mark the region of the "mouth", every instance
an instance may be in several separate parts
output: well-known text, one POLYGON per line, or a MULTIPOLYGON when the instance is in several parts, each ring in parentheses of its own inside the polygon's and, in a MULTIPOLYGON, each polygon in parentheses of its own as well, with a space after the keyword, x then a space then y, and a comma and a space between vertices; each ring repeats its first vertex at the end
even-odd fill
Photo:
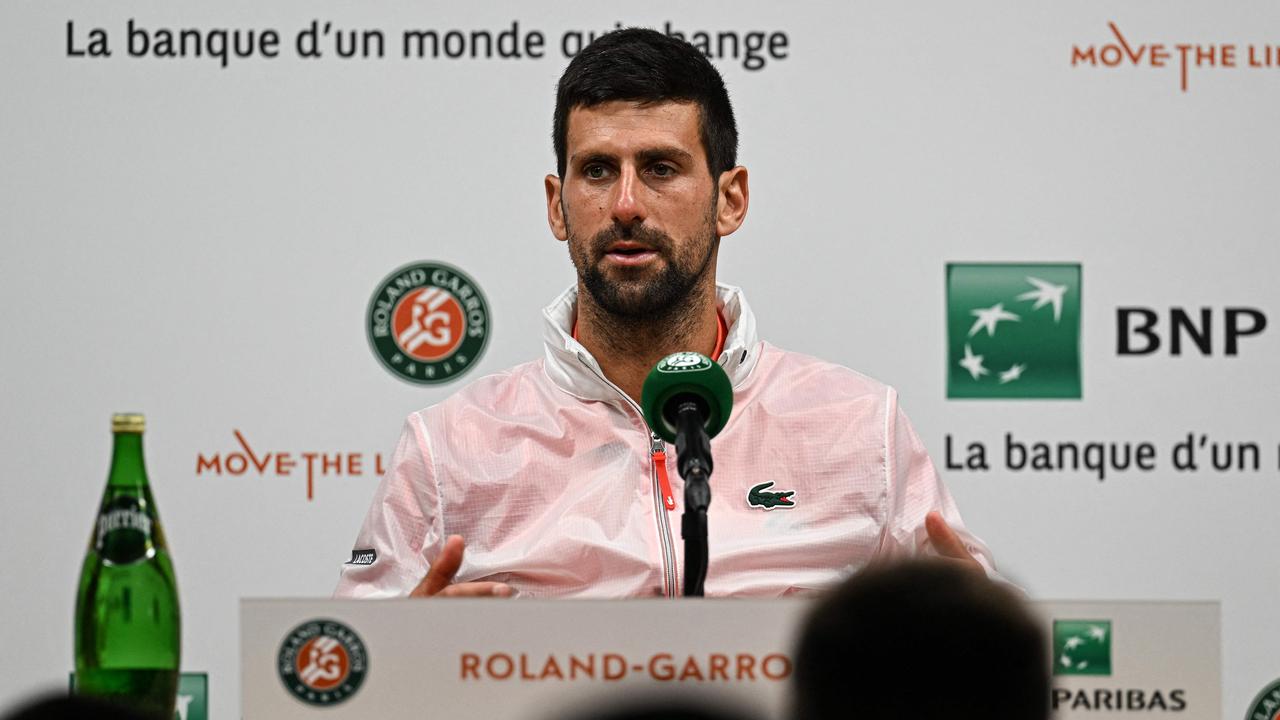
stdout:
POLYGON ((609 245, 605 252, 604 259, 620 265, 639 265, 650 261, 658 257, 657 251, 646 245, 631 241, 618 241, 609 245))

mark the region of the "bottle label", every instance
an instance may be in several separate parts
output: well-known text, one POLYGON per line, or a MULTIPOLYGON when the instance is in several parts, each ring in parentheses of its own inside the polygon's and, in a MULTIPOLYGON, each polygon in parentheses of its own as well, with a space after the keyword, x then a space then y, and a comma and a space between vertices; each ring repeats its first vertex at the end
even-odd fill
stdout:
POLYGON ((139 499, 134 497, 119 497, 109 502, 103 509, 97 521, 96 548, 101 557, 114 564, 124 564, 136 562, 143 559, 147 556, 152 530, 152 521, 139 499))

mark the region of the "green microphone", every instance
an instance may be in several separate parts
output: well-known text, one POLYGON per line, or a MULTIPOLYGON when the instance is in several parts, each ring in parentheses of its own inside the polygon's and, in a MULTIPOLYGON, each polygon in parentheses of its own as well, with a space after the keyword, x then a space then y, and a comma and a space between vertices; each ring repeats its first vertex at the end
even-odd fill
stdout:
POLYGON ((668 442, 676 442, 679 431, 679 406, 681 401, 691 401, 696 405, 701 417, 701 425, 709 438, 719 433, 730 417, 733 400, 732 386, 723 368, 706 356, 695 352, 678 352, 661 359, 647 377, 642 388, 641 406, 646 420, 654 432, 668 442))
POLYGON ((641 406, 650 428, 663 439, 676 445, 678 470, 685 483, 685 510, 682 517, 682 537, 685 541, 685 596, 702 596, 708 563, 707 530, 707 511, 711 497, 709 477, 713 469, 710 440, 723 429, 731 414, 733 397, 732 385, 723 369, 709 358, 696 352, 678 352, 662 359, 649 374, 642 387, 641 406))

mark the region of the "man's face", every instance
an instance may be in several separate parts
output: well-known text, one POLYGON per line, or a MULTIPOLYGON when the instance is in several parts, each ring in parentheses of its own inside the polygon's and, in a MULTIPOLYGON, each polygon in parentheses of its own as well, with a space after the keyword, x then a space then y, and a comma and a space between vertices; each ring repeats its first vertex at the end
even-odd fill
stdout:
POLYGON ((615 316, 634 317, 660 315, 685 300, 701 280, 714 278, 714 263, 717 249, 716 220, 717 185, 710 176, 699 133, 699 112, 696 104, 669 102, 642 106, 632 102, 617 101, 571 111, 568 119, 566 171, 560 185, 559 209, 563 215, 563 232, 578 276, 596 304, 615 316))

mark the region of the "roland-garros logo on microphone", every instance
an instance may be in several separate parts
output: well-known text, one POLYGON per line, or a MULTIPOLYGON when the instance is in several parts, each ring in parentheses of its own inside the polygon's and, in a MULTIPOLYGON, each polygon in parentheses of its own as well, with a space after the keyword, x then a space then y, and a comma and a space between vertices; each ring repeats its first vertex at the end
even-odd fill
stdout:
POLYGON ((441 262, 424 261, 403 266, 395 270, 379 284, 370 301, 367 313, 367 331, 370 345, 381 364, 396 377, 415 384, 436 384, 450 381, 473 366, 486 347, 491 325, 488 303, 477 284, 461 270, 441 262))
POLYGON ((700 370, 704 370, 711 367, 712 361, 702 354, 695 352, 679 352, 663 358, 659 363, 656 369, 663 373, 676 373, 700 370))

